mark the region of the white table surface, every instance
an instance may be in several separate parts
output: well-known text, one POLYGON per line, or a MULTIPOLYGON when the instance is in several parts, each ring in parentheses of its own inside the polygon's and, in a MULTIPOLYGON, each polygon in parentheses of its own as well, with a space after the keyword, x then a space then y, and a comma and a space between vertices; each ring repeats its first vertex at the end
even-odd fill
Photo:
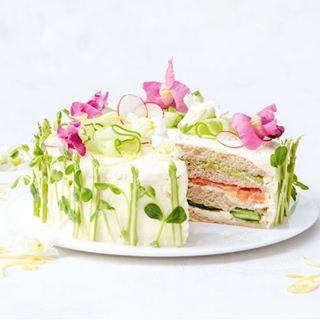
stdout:
MULTIPOLYGON (((12 145, 28 141, 35 129, 36 122, 44 117, 53 117, 58 108, 69 106, 73 100, 86 100, 96 90, 105 88, 111 91, 110 101, 113 105, 123 93, 136 92, 142 95, 141 84, 144 80, 162 80, 168 57, 174 56, 177 78, 186 83, 194 90, 201 89, 205 95, 216 99, 224 109, 252 113, 273 102, 278 103, 278 120, 286 126, 288 136, 304 134, 298 161, 298 176, 312 188, 307 194, 319 204, 320 159, 319 142, 320 104, 319 85, 320 64, 319 1, 168 1, 0 1, 0 85, 1 91, 0 144, 12 145)), ((38 271, 30 272, 12 268, 0 282, 0 317, 150 317, 280 317, 295 318, 320 316, 320 290, 304 295, 293 295, 286 292, 288 281, 286 274, 290 272, 307 273, 317 271, 303 265, 299 258, 303 255, 320 261, 320 221, 314 227, 307 232, 286 242, 257 250, 234 254, 195 258, 161 259, 102 256, 62 250, 57 260, 42 266, 38 271)), ((10 239, 0 211, 0 241, 4 243, 10 239)))

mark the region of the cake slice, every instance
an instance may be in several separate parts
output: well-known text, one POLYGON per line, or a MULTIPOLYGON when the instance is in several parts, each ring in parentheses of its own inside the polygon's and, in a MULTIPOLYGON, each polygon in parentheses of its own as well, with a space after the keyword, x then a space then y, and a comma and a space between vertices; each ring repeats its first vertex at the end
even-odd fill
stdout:
POLYGON ((188 174, 188 191, 187 196, 191 220, 196 221, 222 223, 263 228, 268 228, 273 224, 276 218, 277 190, 278 181, 276 169, 270 166, 270 156, 279 145, 276 141, 267 143, 258 151, 254 151, 224 147, 216 141, 193 136, 181 135, 181 139, 177 143, 182 153, 181 159, 187 164, 188 174))

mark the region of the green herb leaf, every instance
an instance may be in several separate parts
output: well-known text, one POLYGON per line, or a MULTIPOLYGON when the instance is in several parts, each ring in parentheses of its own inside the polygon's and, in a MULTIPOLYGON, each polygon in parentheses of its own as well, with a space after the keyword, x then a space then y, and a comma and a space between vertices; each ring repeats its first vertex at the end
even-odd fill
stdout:
POLYGON ((72 155, 70 151, 68 149, 66 152, 65 150, 64 156, 65 154, 65 158, 70 159, 72 158, 72 155))
POLYGON ((68 200, 65 196, 62 196, 61 201, 61 207, 63 211, 64 211, 67 215, 70 210, 70 204, 68 200))
POLYGON ((35 157, 36 155, 36 157, 39 156, 40 156, 44 154, 43 150, 38 146, 36 146, 33 153, 35 157))
POLYGON ((70 115, 70 113, 68 109, 65 108, 60 111, 62 112, 68 116, 70 115))
POLYGON ((31 180, 32 179, 28 176, 23 176, 23 179, 24 185, 27 185, 25 186, 29 185, 29 184, 31 180))
POLYGON ((308 186, 298 181, 294 183, 296 184, 295 185, 299 187, 299 188, 303 190, 307 190, 310 188, 308 186))
POLYGON ((57 158, 58 162, 63 162, 65 158, 64 156, 60 156, 57 158))
POLYGON ((100 210, 115 210, 115 208, 110 205, 107 201, 101 199, 99 203, 99 206, 100 210))
POLYGON ((296 176, 294 173, 293 180, 293 184, 303 190, 308 190, 309 188, 308 186, 299 181, 298 180, 297 174, 296 176))
POLYGON ((153 198, 157 197, 156 196, 156 192, 155 189, 151 186, 147 186, 145 189, 145 191, 148 197, 153 198))
POLYGON ((93 194, 91 190, 87 188, 84 188, 84 189, 81 194, 81 199, 85 202, 87 202, 91 200, 93 196, 93 194))
POLYGON ((11 151, 9 155, 10 158, 13 159, 17 158, 19 155, 19 150, 17 149, 15 149, 11 151))
POLYGON ((71 164, 67 166, 65 170, 66 175, 69 175, 74 172, 74 166, 75 165, 71 164))
POLYGON ((90 222, 92 222, 97 219, 99 212, 100 211, 95 211, 90 217, 90 222))
POLYGON ((40 197, 39 195, 39 191, 37 187, 36 187, 34 183, 33 182, 30 186, 30 191, 32 195, 35 200, 39 198, 40 197))
POLYGON ((30 151, 29 150, 29 146, 26 144, 22 144, 21 147, 22 150, 26 152, 30 151))
POLYGON ((149 204, 145 206, 144 210, 148 217, 152 219, 156 219, 157 220, 162 221, 164 217, 161 209, 157 204, 153 203, 149 203, 149 204))
POLYGON ((69 210, 71 211, 68 211, 67 215, 70 220, 74 222, 77 221, 79 214, 79 212, 74 210, 69 210))
POLYGON ((203 96, 199 90, 198 90, 194 92, 193 91, 193 95, 199 98, 200 102, 204 102, 204 100, 205 100, 203 96))
POLYGON ((75 188, 73 194, 73 196, 76 201, 80 201, 80 196, 81 196, 80 192, 78 188, 75 188))
POLYGON ((49 165, 52 163, 52 159, 53 160, 51 155, 47 154, 46 155, 45 154, 43 158, 45 162, 45 163, 49 165))
POLYGON ((181 206, 177 206, 169 215, 166 219, 166 222, 169 223, 173 223, 180 224, 187 220, 187 215, 185 211, 181 206))
POLYGON ((115 185, 110 183, 107 183, 108 187, 112 193, 116 194, 117 195, 121 194, 123 191, 115 185))
POLYGON ((94 184, 94 187, 99 190, 104 190, 108 189, 108 185, 109 184, 105 183, 98 182, 94 184))
POLYGON ((40 164, 41 158, 37 157, 33 159, 32 159, 30 163, 29 164, 30 167, 35 167, 39 162, 40 164))
POLYGON ((81 170, 80 170, 76 171, 76 172, 74 176, 74 181, 76 185, 80 188, 82 187, 82 174, 81 170))
POLYGON ((297 197, 297 191, 295 187, 293 185, 291 191, 291 196, 294 201, 296 201, 297 197))
POLYGON ((11 186, 12 189, 16 188, 20 180, 21 176, 19 177, 15 180, 11 186))
POLYGON ((270 160, 271 166, 275 167, 279 167, 282 166, 282 165, 286 159, 288 151, 287 147, 285 146, 279 146, 275 151, 275 153, 271 155, 270 160))
POLYGON ((62 180, 63 176, 63 172, 53 169, 51 172, 50 177, 50 182, 51 184, 56 183, 62 180))
POLYGON ((137 193, 138 199, 142 198, 146 193, 146 189, 142 186, 139 186, 138 189, 137 193))
POLYGON ((113 184, 109 183, 106 183, 98 182, 94 184, 95 188, 99 190, 105 190, 110 189, 111 192, 117 195, 118 195, 124 192, 120 189, 120 188, 113 184))

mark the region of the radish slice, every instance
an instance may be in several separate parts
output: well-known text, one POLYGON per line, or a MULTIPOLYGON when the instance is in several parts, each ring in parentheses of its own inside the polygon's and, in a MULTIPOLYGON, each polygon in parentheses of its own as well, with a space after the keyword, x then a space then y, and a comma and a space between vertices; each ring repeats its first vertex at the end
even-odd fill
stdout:
POLYGON ((157 104, 152 102, 145 102, 145 105, 147 109, 148 113, 148 118, 156 117, 160 117, 163 118, 164 116, 164 112, 160 105, 157 104))
POLYGON ((266 137, 262 140, 265 142, 269 142, 273 140, 273 139, 269 137, 266 137))
POLYGON ((148 111, 144 102, 141 98, 135 95, 131 94, 129 94, 122 96, 122 97, 119 101, 117 108, 117 112, 119 116, 120 117, 124 117, 124 118, 130 113, 134 113, 136 116, 141 117, 147 117, 148 115, 148 111))
POLYGON ((227 147, 234 148, 238 148, 243 147, 243 144, 239 137, 234 133, 230 131, 221 131, 221 132, 217 134, 217 141, 221 144, 227 147))

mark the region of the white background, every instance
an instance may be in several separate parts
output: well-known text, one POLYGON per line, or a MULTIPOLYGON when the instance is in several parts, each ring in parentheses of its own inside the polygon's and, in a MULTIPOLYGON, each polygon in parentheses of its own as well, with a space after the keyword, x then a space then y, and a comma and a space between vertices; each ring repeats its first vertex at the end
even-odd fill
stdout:
MULTIPOLYGON (((200 89, 206 97, 215 99, 223 108, 233 112, 240 111, 251 114, 272 103, 277 103, 279 123, 286 125, 287 136, 304 135, 299 155, 298 172, 300 178, 311 187, 309 196, 318 202, 320 173, 319 167, 320 87, 320 1, 271 1, 231 1, 180 1, 176 0, 142 1, 70 1, 1 1, 0 6, 0 144, 15 144, 29 141, 35 129, 35 123, 45 117, 53 118, 58 109, 69 106, 73 100, 87 101, 96 90, 110 90, 110 104, 114 106, 122 94, 133 92, 143 96, 142 81, 163 79, 168 58, 173 57, 177 78, 193 90, 200 89)), ((288 272, 312 272, 299 261, 301 254, 320 261, 320 223, 307 233, 287 242, 267 248, 239 254, 199 258, 175 259, 148 259, 102 256, 61 251, 61 258, 33 273, 13 270, 0 283, 0 317, 27 316, 41 317, 142 316, 199 317, 203 316, 238 317, 274 316, 291 318, 295 317, 320 316, 320 290, 307 295, 294 296, 286 293, 287 280, 285 276, 288 272)))

